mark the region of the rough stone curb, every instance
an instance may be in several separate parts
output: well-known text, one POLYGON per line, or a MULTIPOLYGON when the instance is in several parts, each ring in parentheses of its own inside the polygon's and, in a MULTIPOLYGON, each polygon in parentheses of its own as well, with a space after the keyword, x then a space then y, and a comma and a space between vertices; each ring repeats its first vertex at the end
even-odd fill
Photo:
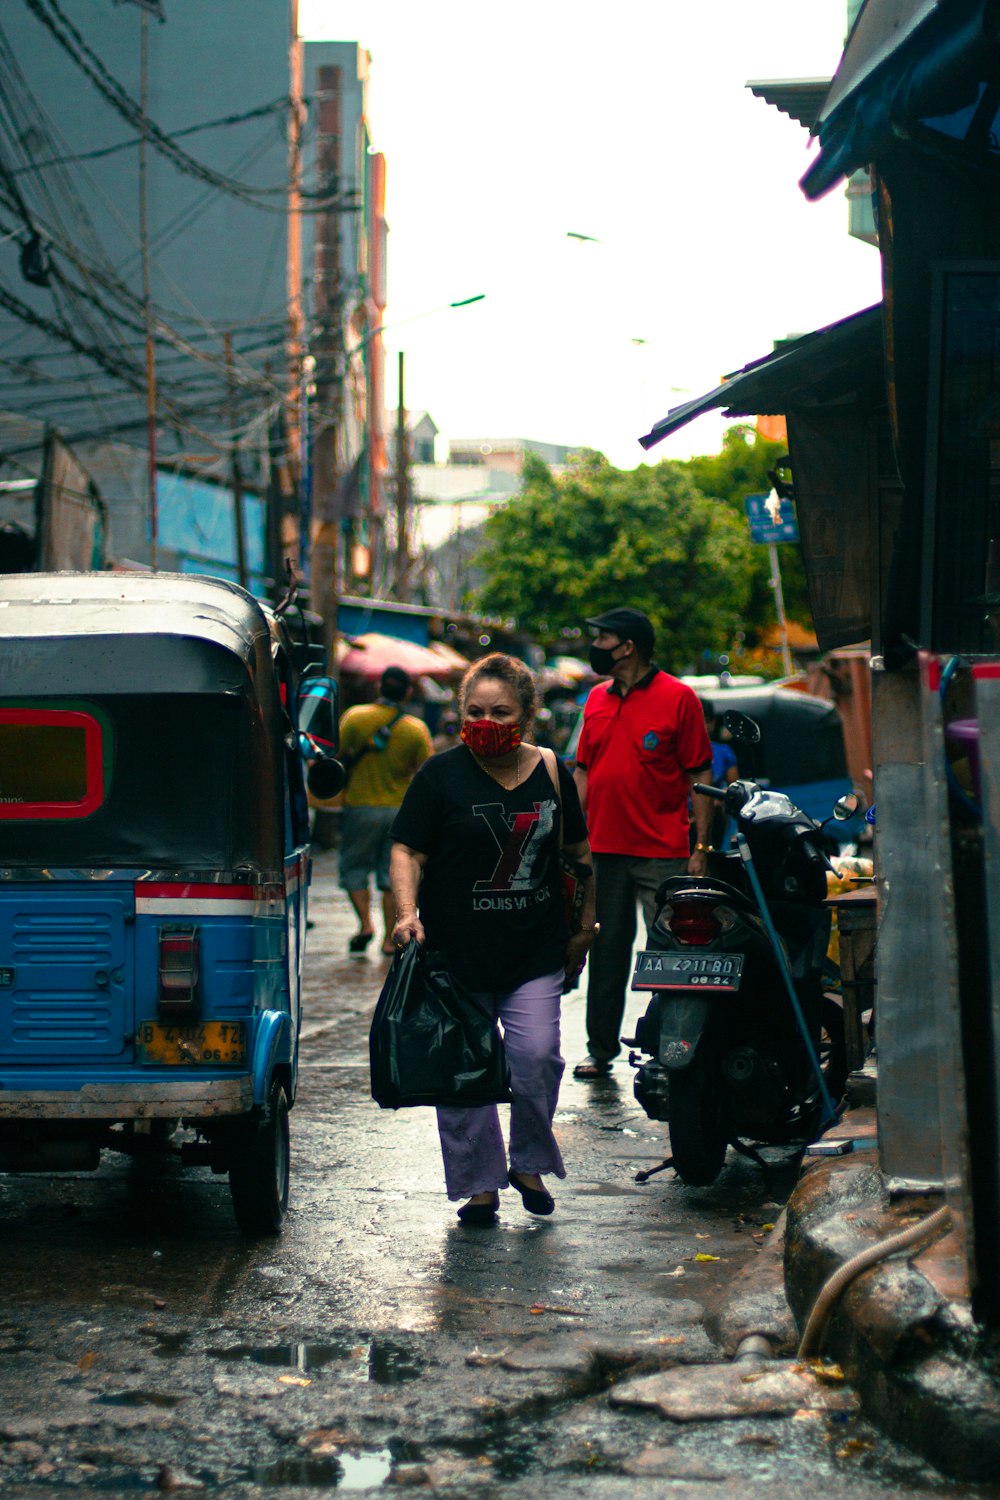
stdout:
POLYGON ((763 1243, 757 1257, 734 1278, 730 1292, 723 1305, 706 1316, 705 1329, 730 1359, 734 1356, 743 1340, 754 1335, 765 1337, 776 1355, 793 1355, 798 1345, 798 1332, 786 1295, 784 1281, 784 1246, 786 1211, 782 1212, 763 1243))
MULTIPOLYGON (((894 1438, 926 1458, 945 1474, 966 1481, 996 1480, 1000 1461, 1000 1381, 995 1361, 991 1367, 982 1332, 974 1323, 967 1305, 949 1301, 904 1257, 895 1257, 860 1274, 839 1299, 827 1329, 822 1353, 839 1361, 859 1395, 865 1415, 894 1438)), ((809 1160, 788 1204, 784 1251, 785 1291, 796 1321, 802 1327, 822 1287, 837 1268, 862 1249, 899 1231, 903 1219, 931 1212, 939 1202, 891 1204, 873 1157, 847 1156, 809 1160)), ((842 1121, 836 1134, 847 1133, 842 1121)))

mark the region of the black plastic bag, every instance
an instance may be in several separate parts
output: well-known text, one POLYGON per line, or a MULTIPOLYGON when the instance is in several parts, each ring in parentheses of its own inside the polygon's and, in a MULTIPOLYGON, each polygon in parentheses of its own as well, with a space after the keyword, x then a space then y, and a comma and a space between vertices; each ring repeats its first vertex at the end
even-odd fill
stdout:
POLYGON ((497 1026, 450 977, 437 953, 427 952, 413 939, 403 952, 396 954, 375 1010, 370 1033, 371 1093, 382 1109, 425 1105, 469 1107, 511 1101, 510 1070, 497 1026))

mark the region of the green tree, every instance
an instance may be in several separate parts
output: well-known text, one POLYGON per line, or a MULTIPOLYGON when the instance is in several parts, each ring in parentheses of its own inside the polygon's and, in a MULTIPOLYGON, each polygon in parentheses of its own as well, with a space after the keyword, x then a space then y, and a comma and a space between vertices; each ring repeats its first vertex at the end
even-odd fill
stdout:
POLYGON ((729 508, 701 496, 683 465, 670 461, 622 472, 597 453, 585 453, 558 478, 535 456, 525 460, 522 494, 491 516, 485 527, 486 546, 475 560, 484 577, 476 602, 483 611, 510 616, 544 643, 554 644, 565 632, 613 605, 626 603, 645 611, 656 625, 660 660, 675 672, 696 669, 704 651, 728 650, 745 617, 754 563, 746 522, 729 508))
MULTIPOLYGON (((749 424, 736 424, 725 430, 721 452, 715 454, 693 457, 681 464, 703 496, 723 503, 746 524, 744 502, 748 494, 769 492, 772 487, 769 473, 787 452, 787 444, 764 439, 749 424)), ((754 636, 777 619, 773 590, 771 586, 768 550, 763 544, 753 544, 752 583, 744 628, 754 636)), ((787 616, 811 627, 811 617, 805 573, 798 544, 783 544, 777 547, 787 616)))

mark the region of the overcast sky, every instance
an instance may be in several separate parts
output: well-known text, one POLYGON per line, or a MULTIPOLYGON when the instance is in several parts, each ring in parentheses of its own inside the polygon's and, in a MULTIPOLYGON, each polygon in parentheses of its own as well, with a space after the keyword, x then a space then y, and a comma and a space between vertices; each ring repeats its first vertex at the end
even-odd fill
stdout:
MULTIPOLYGON (((774 339, 822 326, 880 298, 878 251, 847 237, 847 207, 840 188, 819 204, 808 204, 797 185, 812 151, 807 131, 748 93, 747 79, 829 77, 839 61, 845 27, 846 0, 619 0, 612 6, 586 7, 563 0, 510 0, 500 9, 457 0, 300 0, 300 29, 308 38, 357 41, 372 54, 368 109, 374 147, 386 154, 390 244, 386 343, 393 400, 396 350, 405 350, 407 406, 428 409, 446 437, 517 436, 597 448, 623 468, 647 460, 635 439, 671 407, 716 385, 720 376, 771 350, 774 339), (392 324, 483 291, 486 302, 417 319, 393 332, 392 324), (597 244, 567 238, 567 231, 593 236, 597 244)), ((723 423, 706 417, 652 451, 651 459, 717 450, 723 423)))

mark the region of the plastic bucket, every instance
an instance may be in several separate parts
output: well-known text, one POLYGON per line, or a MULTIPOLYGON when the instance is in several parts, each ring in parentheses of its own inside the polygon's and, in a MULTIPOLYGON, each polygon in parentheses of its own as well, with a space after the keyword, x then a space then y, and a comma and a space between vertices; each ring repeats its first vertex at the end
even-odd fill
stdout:
POLYGON ((961 751, 968 760, 971 782, 976 799, 981 800, 980 766, 979 757, 979 730, 978 721, 974 719, 957 719, 948 724, 945 729, 946 738, 961 751))

